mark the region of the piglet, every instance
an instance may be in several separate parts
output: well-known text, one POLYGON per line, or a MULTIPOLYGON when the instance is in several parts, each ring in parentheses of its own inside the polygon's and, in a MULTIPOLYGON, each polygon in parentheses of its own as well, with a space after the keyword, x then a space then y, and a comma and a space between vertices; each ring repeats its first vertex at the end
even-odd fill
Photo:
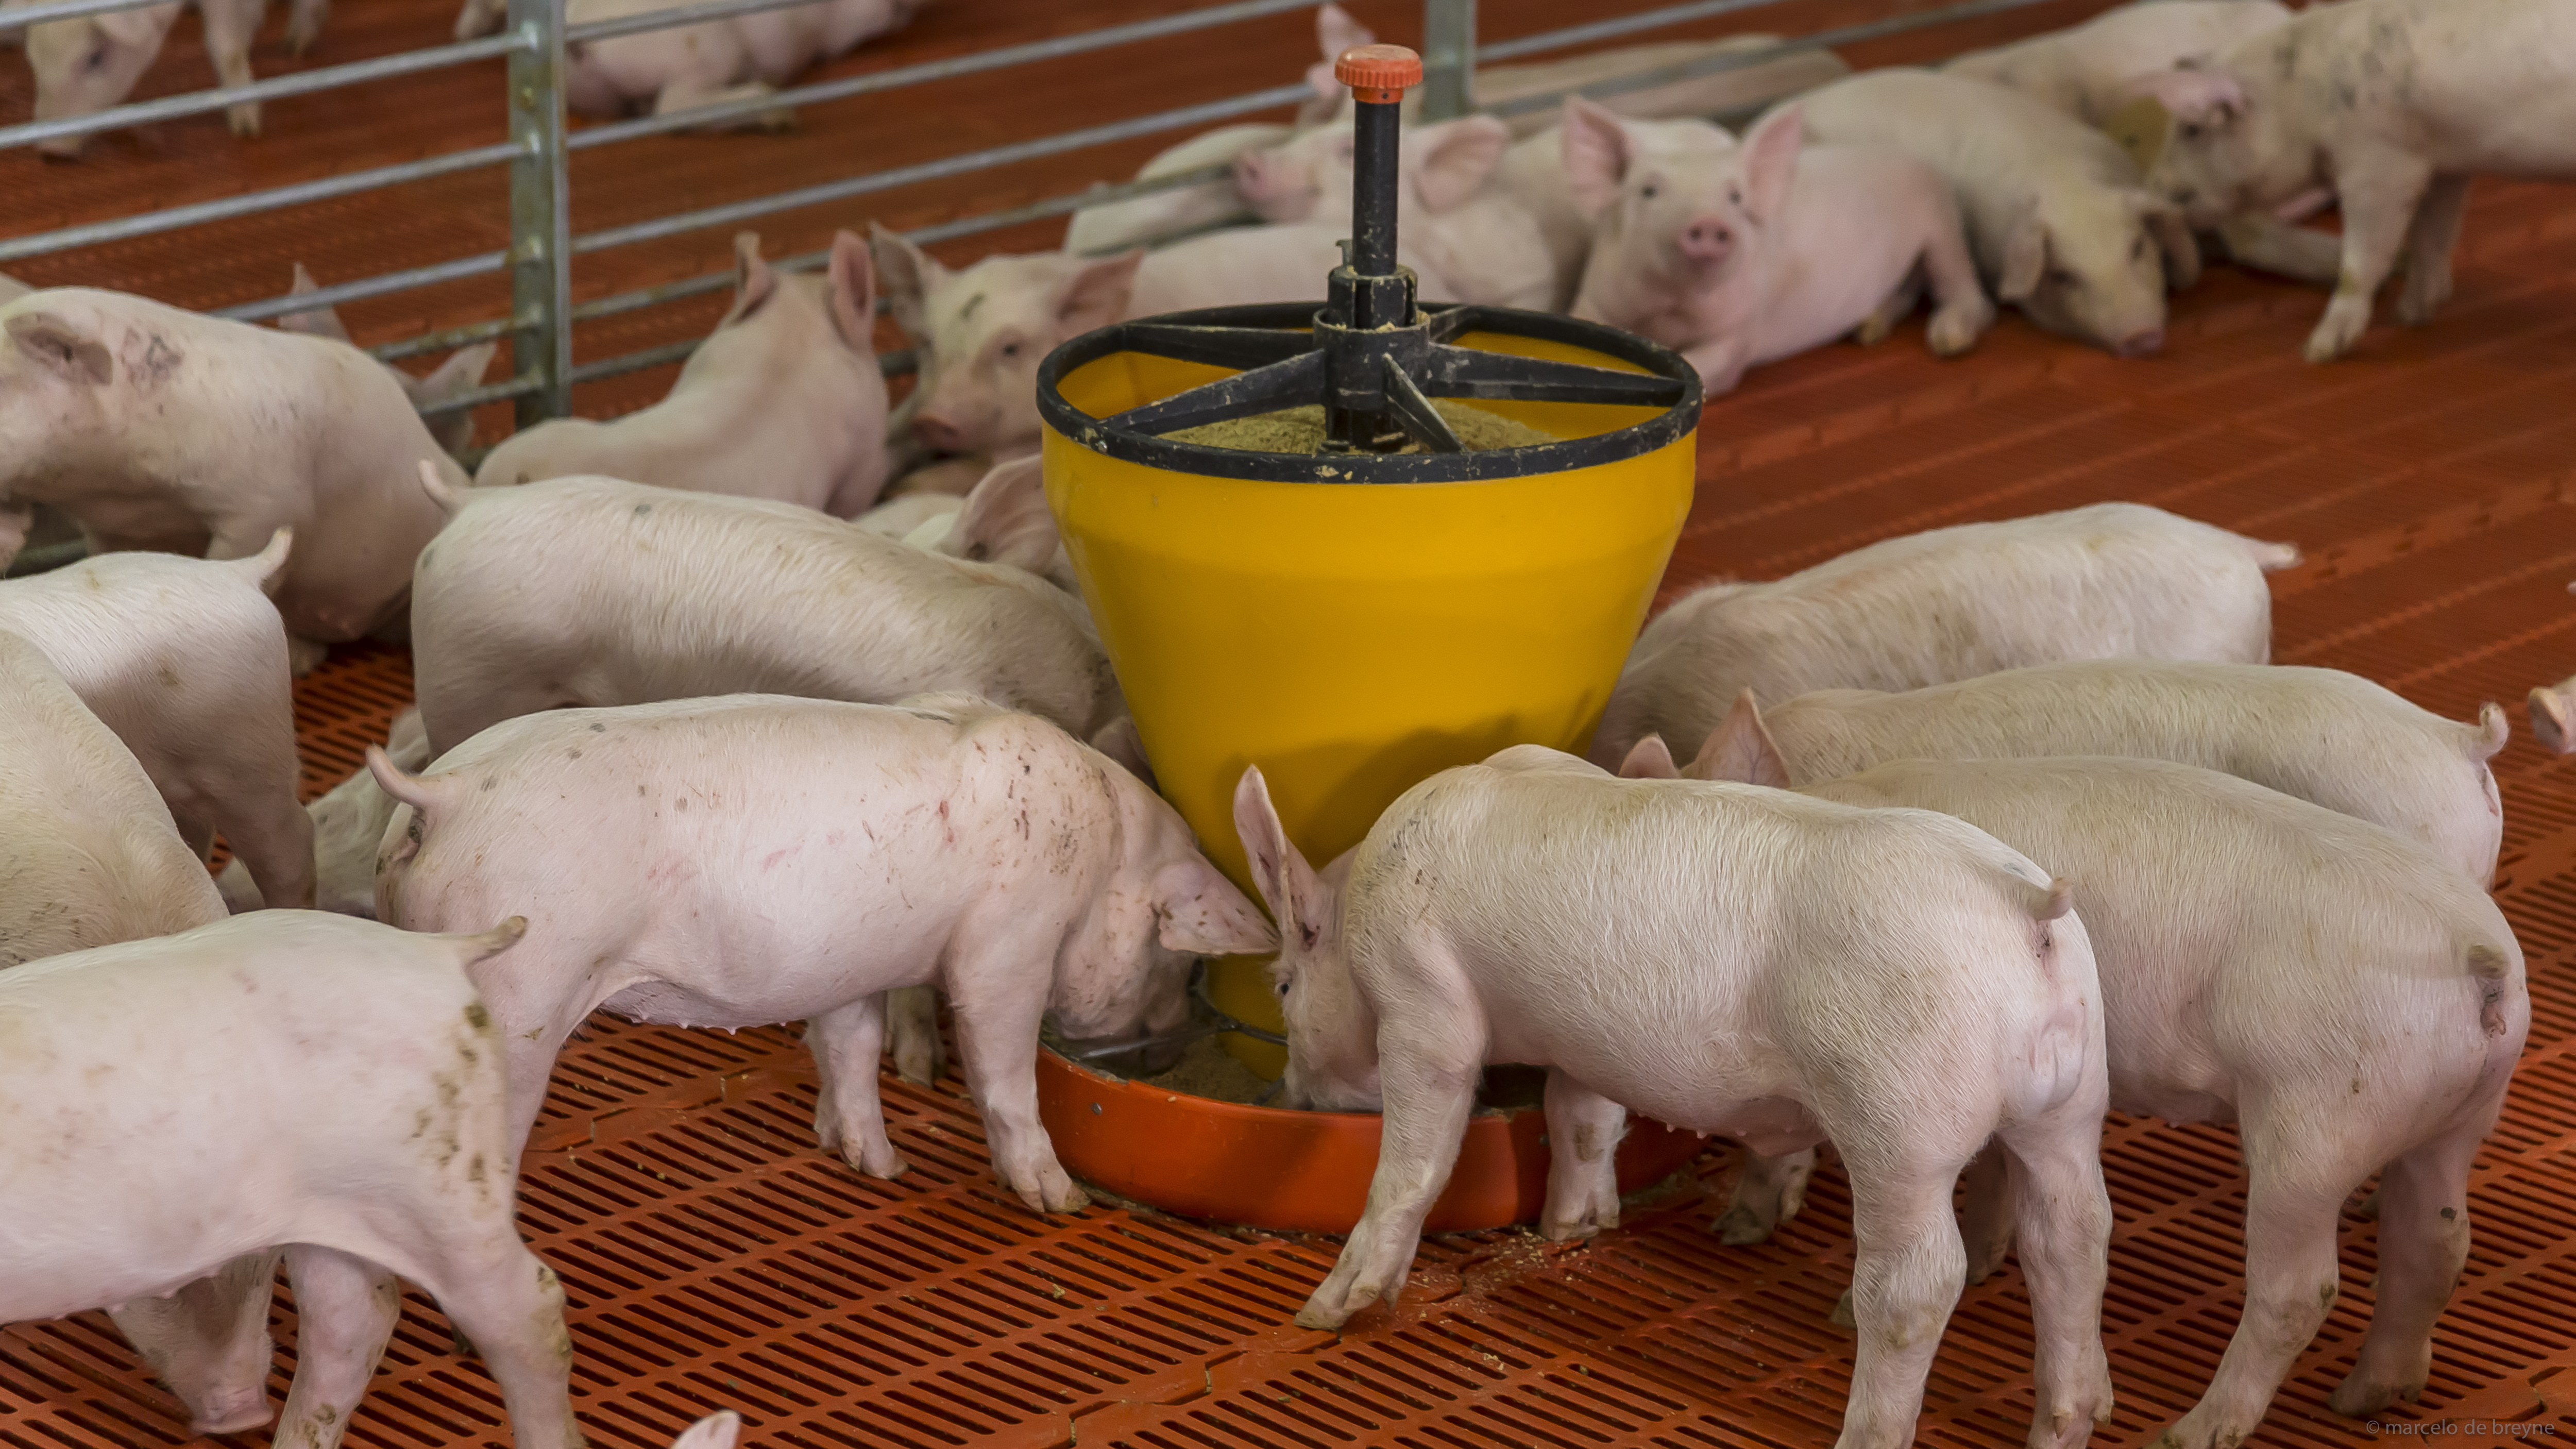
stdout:
MULTIPOLYGON (((184 6, 172 2, 41 23, 25 28, 24 42, 35 85, 34 119, 41 121, 94 115, 122 103, 157 57, 184 6)), ((222 87, 241 87, 254 82, 248 54, 265 12, 267 0, 192 0, 202 15, 204 48, 222 87)), ((318 36, 328 14, 329 0, 294 0, 286 35, 291 49, 300 56, 318 36)), ((260 104, 251 100, 226 109, 232 134, 247 137, 260 134, 260 104)), ((85 134, 37 142, 39 153, 63 159, 78 157, 89 139, 85 134)), ((36 0, 8 0, 0 9, 25 8, 36 0)))
POLYGON ((738 1027, 804 1019, 823 1084, 816 1127, 822 1145, 870 1176, 893 1177, 906 1167, 886 1134, 876 1093, 886 991, 936 984, 955 1007, 967 1084, 983 1114, 1000 1179, 1035 1212, 1069 1212, 1088 1201, 1060 1168, 1037 1114, 1034 1066, 1041 1016, 1052 1009, 1066 1035, 1083 1039, 1173 1028, 1185 1017, 1189 956, 1268 950, 1273 936, 1255 908, 1202 857, 1179 814, 1121 769, 1045 722, 965 695, 922 696, 887 706, 746 695, 528 716, 492 727, 410 777, 370 750, 377 782, 403 804, 386 833, 378 874, 383 919, 427 931, 505 900, 530 903, 531 939, 482 984, 510 1064, 512 1143, 525 1141, 562 1042, 597 1007, 676 1026, 738 1027), (594 843, 584 860, 567 869, 566 838, 594 843))
MULTIPOLYGON (((445 362, 423 378, 387 364, 387 369, 424 417, 441 449, 455 455, 473 446, 476 427, 470 410, 452 410, 429 420, 430 410, 480 386, 500 346, 496 341, 456 349, 445 362)), ((353 339, 335 308, 322 307, 278 317, 277 324, 281 329, 353 344, 353 339)), ((294 265, 290 295, 303 295, 320 289, 301 262, 294 265)))
POLYGON ((1910 690, 2029 665, 2119 657, 2260 664, 2269 660, 2270 594, 2263 575, 2299 562, 2291 545, 2264 543, 2139 504, 2103 504, 2004 522, 1969 524, 1886 540, 1771 583, 1715 583, 1687 595, 1650 622, 1633 650, 1595 736, 1592 760, 1613 768, 1646 733, 1687 740, 1705 738, 1743 690, 1782 701, 1818 689, 1910 690))
POLYGON ((1763 714, 1795 784, 1835 779, 1893 760, 2106 756, 2160 759, 2221 771, 2378 825, 2420 844, 2480 886, 2491 882, 2501 839, 2502 807, 2488 762, 2507 742, 2508 722, 2501 706, 2486 703, 2474 725, 2444 719, 2357 675, 2329 669, 2250 664, 2106 659, 2014 669, 1905 692, 1834 689, 1799 695, 1763 714))
POLYGON ((1998 299, 2017 305, 2035 324, 2129 357, 2151 354, 2162 346, 2168 286, 2189 287, 2199 276, 2199 252, 2182 210, 2143 186, 2134 163, 2113 139, 2027 95, 1990 82, 1920 70, 1892 68, 1850 77, 1801 98, 1805 134, 1811 142, 1885 147, 1912 156, 1942 174, 1956 193, 1972 250, 1998 299))
POLYGON ((1053 555, 1053 538, 1030 535, 988 563, 943 556, 788 504, 646 487, 605 478, 573 478, 448 496, 457 518, 423 554, 416 576, 414 666, 419 705, 434 757, 498 722, 535 711, 755 691, 883 703, 918 692, 968 690, 1090 736, 1126 712, 1115 679, 1080 602, 1032 573, 1053 555))
MULTIPOLYGON (((567 105, 586 116, 617 116, 639 109, 662 115, 767 96, 812 65, 844 55, 864 41, 906 26, 926 0, 824 0, 571 44, 564 83, 567 105)), ((677 0, 571 0, 565 15, 568 25, 623 19, 681 7, 677 0)), ((460 42, 498 28, 506 12, 506 0, 466 0, 454 28, 460 42)), ((785 113, 769 113, 759 124, 784 125, 785 113)))
MULTIPOLYGON (((1399 237, 1414 256, 1447 284, 1441 300, 1540 309, 1550 306, 1555 293, 1555 263, 1536 216, 1494 181, 1512 137, 1509 128, 1495 117, 1476 115, 1405 130, 1401 136, 1396 187, 1399 237)), ((1321 224, 1347 236, 1353 217, 1353 132, 1347 127, 1313 128, 1278 146, 1244 152, 1234 160, 1237 188, 1263 220, 1279 224, 1321 224)))
MULTIPOLYGON (((1202 229, 1254 220, 1257 216, 1229 173, 1157 193, 1081 208, 1069 220, 1062 250, 1075 255, 1094 256, 1167 241, 1202 229)), ((1286 143, 1296 133, 1294 128, 1273 123, 1248 123, 1214 128, 1155 155, 1137 174, 1136 181, 1148 181, 1204 169, 1230 167, 1242 153, 1286 143)))
MULTIPOLYGON (((2552 686, 2532 689, 2528 697, 2529 717, 2535 737, 2546 748, 2558 755, 2576 753, 2576 676, 2552 686)), ((2576 593, 2576 584, 2570 584, 2570 593, 2576 593)))
POLYGON ((2466 0, 2429 6, 2412 0, 2350 0, 2307 8, 2285 25, 2242 39, 2211 59, 2148 76, 2141 85, 2171 117, 2146 182, 2199 224, 2284 202, 2321 183, 2333 188, 2342 207, 2342 266, 2334 297, 2304 346, 2307 360, 2320 363, 2346 354, 2370 324, 2375 294, 2403 254, 2407 262, 2397 316, 2410 326, 2427 322, 2452 291, 2451 260, 2472 175, 2576 176, 2576 0, 2466 0))
POLYGON ((163 797, 180 833, 202 858, 219 828, 269 901, 290 907, 314 904, 315 872, 312 824, 297 802, 298 763, 286 634, 268 595, 288 563, 292 534, 282 529, 263 552, 244 560, 213 562, 142 552, 98 555, 47 573, 0 583, 0 628, 22 636, 42 650, 96 716, 125 742, 163 797))
MULTIPOLYGON (((374 872, 376 851, 395 806, 363 766, 305 808, 311 823, 319 909, 371 919, 375 916, 374 872)), ((416 708, 404 710, 393 719, 385 746, 389 758, 404 769, 419 770, 430 761, 427 738, 416 708)), ((238 856, 217 876, 216 883, 228 909, 236 913, 262 908, 263 897, 238 856)))
POLYGON ((413 476, 423 458, 453 487, 466 477, 438 448, 403 390, 382 365, 345 343, 195 314, 127 295, 79 288, 30 293, 0 308, 0 565, 17 554, 35 503, 51 504, 80 523, 93 553, 141 549, 232 559, 258 553, 281 527, 293 527, 298 544, 274 595, 302 669, 319 659, 322 644, 402 630, 411 562, 444 519, 413 476))
POLYGON ((1559 752, 1524 745, 1430 777, 1390 805, 1361 844, 1318 876, 1288 841, 1257 768, 1242 777, 1234 810, 1254 878, 1279 925, 1291 1104, 1384 1112, 1383 1142, 1365 1213, 1297 1321, 1328 1329, 1403 1286, 1427 1211, 1447 1183, 1486 1063, 1544 1066, 1550 1158, 1542 1233, 1558 1240, 1617 1225, 1616 1147, 1629 1109, 1778 1155, 1833 1140, 1853 1179, 1859 1343, 1840 1447, 1909 1443, 1927 1375, 1967 1263, 1950 1207, 1951 1184, 1991 1135, 2003 1139, 2015 1178, 2037 1343, 2033 1446, 2080 1446, 2113 1404, 2099 1320, 2111 1215, 2097 1156, 2106 1085, 2101 1012, 2091 950, 2064 884, 1978 830, 1927 812, 1855 810, 1740 785, 1625 781, 1559 752))
MULTIPOLYGON (((401 1311, 397 1269, 429 1291, 499 1382, 518 1449, 579 1449, 567 1393, 570 1350, 557 1278, 521 1241, 515 1223, 516 1144, 507 1136, 504 1042, 463 969, 509 948, 524 928, 516 918, 472 935, 423 936, 327 913, 272 910, 165 936, 73 952, 0 974, 0 1016, 44 1023, 45 1050, 0 1059, 0 1085, 12 1112, 22 1162, 0 1197, 11 1231, 0 1251, 0 1320, 17 1322, 151 1300, 282 1249, 299 1315, 296 1375, 275 1435, 278 1443, 336 1449, 401 1311)), ((216 1277, 237 1300, 195 1346, 268 1367, 266 1303, 273 1271, 216 1277)), ((264 1390, 235 1428, 266 1420, 264 1390)))
MULTIPOLYGON (((2469 1170, 2498 1116, 2530 1023, 2523 954, 2496 903, 2453 864, 2383 829, 2245 781, 2171 762, 2094 758, 1895 762, 1799 793, 1851 806, 1932 810, 1963 820, 2085 882, 2084 913, 2099 968, 2112 1109, 2177 1122, 2237 1123, 2249 1181, 2245 1215, 2246 1309, 2207 1393, 2155 1442, 2204 1449, 2243 1443, 2337 1299, 2340 1209, 2372 1174, 2379 1174, 2379 1269, 2372 1320, 2352 1370, 2327 1400, 2338 1413, 2364 1417, 2423 1391, 2431 1364, 2431 1330, 2470 1252, 2469 1170)), ((1969 1180, 1970 1282, 1999 1266, 2029 1184, 2004 1178, 1989 1160, 1969 1180)), ((1709 743, 1694 774, 1781 784, 1788 776, 1748 702, 1709 743)))
POLYGON ((873 349, 874 281, 866 244, 847 230, 835 235, 826 278, 782 277, 761 258, 757 235, 736 236, 737 290, 734 306, 693 354, 663 402, 608 422, 557 418, 517 434, 490 451, 477 472, 478 487, 499 487, 574 475, 606 475, 667 488, 775 499, 850 518, 871 506, 885 484, 887 392, 873 349))
POLYGON ((1946 357, 1971 349, 1995 317, 1968 251, 1948 184, 1925 164, 1899 152, 1861 146, 1802 146, 1801 114, 1795 103, 1769 114, 1737 148, 1713 125, 1695 135, 1667 122, 1662 147, 1650 149, 1615 116, 1577 98, 1566 107, 1564 164, 1569 184, 1600 221, 1572 314, 1639 333, 1684 353, 1712 396, 1733 390, 1746 368, 1817 347, 1854 331, 1874 343, 1912 311, 1926 278, 1937 303, 1927 336, 1932 351, 1946 357))
POLYGON ((2100 127, 2133 98, 2129 83, 2147 73, 2168 69, 2184 59, 2213 54, 2241 40, 2273 30, 2290 21, 2293 11, 2274 0, 2142 0, 2105 10, 2082 24, 1954 57, 1939 68, 1946 74, 1993 83, 2017 90, 2087 124, 2100 127))
MULTIPOLYGON (((993 462, 1035 451, 1042 429, 1035 401, 1037 367, 1058 344, 1123 319, 1205 307, 1323 300, 1326 278, 1339 261, 1347 226, 1303 223, 1223 229, 1150 252, 1132 251, 1096 260, 1060 253, 994 255, 959 270, 945 268, 910 242, 879 227, 873 234, 878 275, 892 314, 916 347, 918 379, 908 405, 912 437, 929 450, 979 458, 956 485, 961 490, 993 462)), ((1416 269, 1426 301, 1455 297, 1447 282, 1408 241, 1398 259, 1416 269)))

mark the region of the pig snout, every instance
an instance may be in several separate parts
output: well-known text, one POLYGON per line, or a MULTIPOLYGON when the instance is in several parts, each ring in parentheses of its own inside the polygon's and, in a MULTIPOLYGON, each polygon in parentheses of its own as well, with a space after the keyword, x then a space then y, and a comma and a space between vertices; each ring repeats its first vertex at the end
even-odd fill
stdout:
POLYGON ((2114 348, 2115 354, 2126 359, 2151 355, 2161 350, 2164 339, 2163 330, 2158 328, 2149 328, 2130 333, 2118 341, 2114 348))
POLYGON ((925 409, 913 419, 912 427, 917 440, 925 446, 939 452, 960 453, 972 451, 965 427, 943 413, 925 409))
POLYGON ((1676 242, 1677 248, 1685 259, 1704 264, 1722 261, 1733 249, 1735 237, 1732 225, 1726 218, 1709 215, 1694 218, 1685 225, 1676 242))

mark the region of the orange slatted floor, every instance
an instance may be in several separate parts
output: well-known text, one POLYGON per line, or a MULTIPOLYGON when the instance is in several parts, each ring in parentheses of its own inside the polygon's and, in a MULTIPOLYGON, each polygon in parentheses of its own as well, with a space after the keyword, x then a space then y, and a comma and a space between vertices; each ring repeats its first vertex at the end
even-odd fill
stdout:
MULTIPOLYGON (((1825 1445, 1838 1427, 1850 1342, 1825 1319, 1849 1269, 1848 1197, 1838 1170, 1820 1171, 1803 1216, 1763 1248, 1723 1250, 1703 1229, 1735 1158, 1717 1147, 1614 1233, 1567 1251, 1509 1232, 1431 1241, 1401 1313, 1372 1312, 1339 1339, 1288 1324, 1335 1247, 1108 1208, 1041 1222, 990 1186, 976 1117, 952 1080, 929 1092, 887 1080, 887 1114, 914 1172, 895 1185, 864 1180, 812 1148, 813 1074, 787 1030, 716 1036, 600 1022, 565 1057, 524 1173, 523 1222, 571 1292, 576 1405, 596 1445, 654 1449, 711 1407, 740 1408, 754 1449, 1019 1445, 1188 1449, 1355 1444, 1474 1449, 1825 1445)), ((1914 328, 1880 349, 1835 348, 1761 372, 1705 418, 1700 500, 1668 581, 1776 575, 1884 535, 2108 499, 2148 501, 2307 550, 2307 566, 2276 577, 2278 660, 2358 670, 2453 718, 2492 698, 2516 704, 2517 740, 2497 762, 2508 818, 2498 891, 2529 953, 2534 1013, 2530 1050, 2471 1194, 2477 1248, 2440 1332, 2427 1402, 2375 1431, 2333 1417, 2321 1400, 2349 1363, 2371 1302, 2373 1225, 2346 1218, 2343 1296, 2255 1443, 2350 1446, 2477 1415, 2575 1433, 2576 1271, 2576 763, 2549 760, 2523 736, 2518 701, 2529 687, 2576 672, 2576 507, 2576 192, 2482 182, 2465 233, 2458 300, 2427 332, 2374 331, 2355 361, 2310 369, 2295 352, 2322 299, 2221 269, 2180 304, 2165 357, 2121 363, 2006 323, 1972 359, 1933 362, 1914 328)), ((2104 1157, 2119 1215, 2106 1317, 2121 1408, 2095 1443, 2138 1444, 2197 1398, 2237 1314, 2240 1192, 2232 1132, 2116 1121, 2104 1157)), ((19 1449, 177 1444, 185 1427, 99 1315, 0 1331, 0 1441, 19 1449)), ((1921 1435, 1932 1445, 2017 1445, 2029 1414, 2026 1302, 2011 1271, 1964 1297, 1933 1373, 1921 1435)), ((418 1298, 349 1436, 368 1448, 507 1443, 493 1387, 418 1298)), ((341 778, 409 695, 400 652, 353 650, 300 687, 309 792, 341 778)))

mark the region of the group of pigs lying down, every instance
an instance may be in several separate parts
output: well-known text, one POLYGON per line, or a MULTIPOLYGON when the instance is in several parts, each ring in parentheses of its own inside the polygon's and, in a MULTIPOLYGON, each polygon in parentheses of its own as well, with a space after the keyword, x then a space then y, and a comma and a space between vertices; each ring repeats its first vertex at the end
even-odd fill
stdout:
MULTIPOLYGON (((2365 1415, 2425 1385, 2433 1326, 2469 1248, 2468 1164, 2497 1114, 2530 1019, 2521 951, 2486 891, 2499 852, 2501 708, 2445 720, 2349 673, 2271 665, 2269 573, 2298 551, 2123 502, 1897 537, 1774 582, 1710 584, 1647 625, 1584 759, 1528 745, 1422 780, 1340 859, 1303 858, 1249 761, 1235 803, 1258 903, 1222 877, 1162 798, 1026 456, 983 467, 964 496, 882 495, 898 460, 868 326, 881 276, 936 365, 915 430, 1003 428, 1057 332, 1123 314, 1125 286, 1072 259, 1046 294, 841 234, 820 276, 781 276, 743 239, 734 304, 663 403, 614 423, 549 423, 503 443, 470 480, 414 411, 418 392, 315 315, 272 330, 83 288, 0 298, 0 563, 17 553, 40 503, 80 525, 89 559, 0 586, 0 1023, 20 1046, 0 1055, 0 1320, 105 1308, 208 1433, 267 1423, 267 1300, 282 1259, 302 1324, 281 1441, 335 1449, 413 1279, 437 1298, 501 1385, 520 1449, 573 1447, 562 1289, 514 1228, 515 1169, 558 1051, 592 1010, 685 1028, 804 1022, 820 1080, 816 1137, 864 1174, 902 1173, 877 1100, 880 1057, 916 1079, 941 1071, 940 996, 1001 1183, 1036 1213, 1083 1206, 1036 1113, 1040 1019, 1074 1039, 1130 1039, 1180 1026, 1198 957, 1277 952, 1292 1106, 1386 1114, 1368 1210, 1299 1320, 1328 1328, 1400 1289, 1488 1063, 1542 1066, 1553 1158, 1541 1230, 1562 1239, 1616 1227, 1614 1151, 1630 1112, 1745 1144, 1720 1243, 1755 1243, 1799 1209, 1818 1147, 1833 1144, 1853 1187, 1855 1364, 1843 1446, 1905 1444, 1952 1303, 2016 1250, 2035 1318, 2033 1445, 2080 1445, 2112 1403, 2099 1322, 2111 1217, 2097 1155, 2105 1110, 2240 1124, 2248 1179, 2245 1313, 2215 1379, 2169 1442, 2225 1447, 2251 1431, 2335 1297, 2337 1213, 2376 1177, 2380 1282, 2369 1335, 2333 1406, 2365 1415), (299 809, 290 678, 334 641, 407 637, 419 696, 360 774, 299 809), (937 401, 981 366, 985 414, 937 401), (203 865, 219 831, 236 857, 218 880, 203 865)), ((1612 154, 1644 215, 1644 125, 1570 110, 1556 155, 1612 154)), ((1906 184, 1919 160, 1857 148, 1816 173, 1906 184)), ((2569 748, 2574 680, 2529 701, 2542 740, 2569 748)), ((2412 2, 2343 0, 2287 25, 2369 12, 2403 35, 2412 2)), ((2429 200, 2413 225, 2410 269, 2449 245, 2429 200)), ((2249 127, 2283 96, 2270 72, 2229 102, 2249 127)), ((1947 262, 1929 281, 1948 315, 1977 282, 1947 262)), ((1306 153, 1314 209, 1336 195, 1329 148, 1306 153)), ((729 1449, 723 1417, 692 1429, 686 1449, 729 1449)), ((2351 172, 2301 177, 2358 205, 2351 172)), ((1757 127, 1745 167, 1787 144, 1757 127)))

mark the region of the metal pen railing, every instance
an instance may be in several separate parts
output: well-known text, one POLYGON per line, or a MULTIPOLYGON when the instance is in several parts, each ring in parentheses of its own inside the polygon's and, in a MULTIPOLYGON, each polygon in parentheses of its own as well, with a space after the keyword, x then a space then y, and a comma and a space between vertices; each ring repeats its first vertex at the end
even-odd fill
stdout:
MULTIPOLYGON (((1314 7, 1316 0, 1234 0, 1174 14, 795 87, 724 104, 573 129, 566 122, 563 80, 567 45, 790 7, 812 0, 709 0, 607 21, 568 25, 564 0, 509 0, 501 34, 233 86, 116 107, 93 115, 0 126, 0 148, 24 146, 494 59, 506 59, 507 140, 388 166, 0 240, 0 263, 202 225, 495 166, 509 169, 510 246, 220 309, 219 314, 248 322, 505 272, 511 281, 508 315, 376 346, 371 353, 388 361, 508 338, 513 376, 444 401, 442 413, 512 400, 520 426, 570 413, 575 385, 684 359, 696 339, 574 365, 571 342, 577 324, 717 292, 733 285, 731 270, 694 275, 577 304, 571 298, 574 259, 613 249, 1161 133, 1182 131, 1291 106, 1313 94, 1299 82, 578 234, 570 231, 570 155, 660 134, 1098 51, 1314 7)), ((1753 10, 1779 0, 1692 0, 1480 46, 1476 0, 1424 0, 1424 119, 1442 120, 1474 109, 1474 68, 1753 10)), ((1785 53, 1868 40, 2037 5, 2045 0, 1961 0, 1793 38, 1759 50, 1724 52, 1486 107, 1509 116, 1560 104, 1567 94, 1610 95, 1766 63, 1785 53)), ((1159 178, 1102 185, 970 215, 906 233, 917 244, 942 241, 1223 179, 1230 169, 1217 165, 1159 178)), ((136 8, 156 0, 53 0, 0 12, 6 29, 136 8)), ((829 254, 818 251, 773 263, 790 271, 820 268, 829 254)), ((882 359, 890 372, 909 367, 908 353, 882 359)))

